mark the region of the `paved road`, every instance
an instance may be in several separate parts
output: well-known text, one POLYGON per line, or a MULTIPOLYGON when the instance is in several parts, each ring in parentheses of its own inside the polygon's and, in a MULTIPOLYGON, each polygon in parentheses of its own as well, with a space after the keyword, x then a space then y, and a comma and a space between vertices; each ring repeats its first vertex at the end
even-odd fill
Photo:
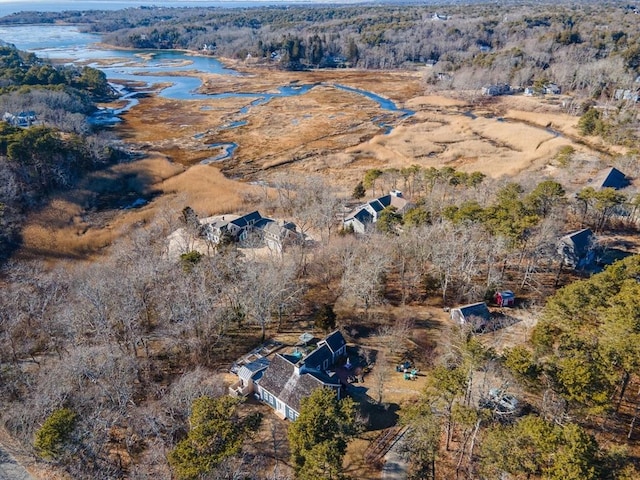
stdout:
POLYGON ((19 464, 16 461, 13 456, 11 456, 0 444, 0 480, 34 480, 32 476, 19 464))
POLYGON ((401 435, 395 442, 394 444, 384 457, 385 461, 382 470, 382 479, 387 480, 406 480, 407 476, 407 462, 399 453, 399 448, 402 444, 404 438, 401 435))

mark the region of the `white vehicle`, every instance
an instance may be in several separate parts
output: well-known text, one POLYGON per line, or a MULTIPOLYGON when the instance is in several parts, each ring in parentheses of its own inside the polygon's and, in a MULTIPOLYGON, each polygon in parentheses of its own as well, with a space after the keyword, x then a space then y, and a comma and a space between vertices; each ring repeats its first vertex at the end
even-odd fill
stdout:
POLYGON ((488 408, 494 411, 494 413, 501 415, 512 414, 518 411, 519 401, 512 395, 505 393, 502 389, 494 388, 490 390, 487 398, 482 398, 480 402, 480 407, 488 408))

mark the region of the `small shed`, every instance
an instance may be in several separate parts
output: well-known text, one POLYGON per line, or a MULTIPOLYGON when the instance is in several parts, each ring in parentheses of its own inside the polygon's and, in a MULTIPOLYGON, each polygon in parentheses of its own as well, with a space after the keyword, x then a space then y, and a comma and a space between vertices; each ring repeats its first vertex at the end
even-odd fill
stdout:
POLYGON ((510 290, 497 291, 494 296, 494 300, 497 305, 501 307, 513 307, 515 304, 515 294, 510 290))
POLYGON ((451 309, 450 314, 452 320, 461 325, 471 324, 475 330, 479 330, 483 329, 488 325, 491 318, 491 314, 485 302, 479 302, 477 303, 469 304, 451 309))

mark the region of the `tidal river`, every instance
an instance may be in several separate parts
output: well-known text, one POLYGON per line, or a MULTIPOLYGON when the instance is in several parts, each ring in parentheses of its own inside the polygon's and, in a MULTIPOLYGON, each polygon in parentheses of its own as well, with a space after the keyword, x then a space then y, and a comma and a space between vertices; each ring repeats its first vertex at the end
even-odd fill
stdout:
MULTIPOLYGON (((44 59, 60 62, 67 62, 79 65, 88 65, 102 70, 110 81, 122 80, 140 82, 148 85, 159 84, 171 85, 158 92, 162 97, 179 100, 185 100, 239 97, 254 99, 249 106, 237 113, 248 113, 251 106, 266 103, 274 98, 304 95, 316 85, 281 86, 276 93, 259 92, 227 93, 212 95, 197 93, 202 81, 190 73, 201 72, 225 75, 240 75, 236 71, 226 68, 213 57, 194 55, 184 51, 168 50, 126 50, 112 49, 99 45, 100 35, 83 33, 73 26, 22 25, 20 26, 0 26, 0 40, 13 44, 19 49, 32 52, 44 59)), ((372 92, 336 84, 323 85, 345 90, 355 94, 364 96, 377 103, 382 111, 392 111, 400 114, 400 118, 413 115, 413 111, 399 108, 395 103, 372 92)), ((136 96, 123 91, 123 96, 129 100, 126 107, 113 111, 111 116, 101 116, 100 121, 106 123, 117 121, 119 116, 137 104, 136 96)), ((233 155, 236 144, 224 144, 223 155, 214 157, 209 161, 221 161, 233 155)), ((392 125, 378 123, 387 132, 391 131, 392 125)), ((377 122, 377 118, 372 118, 372 122, 377 122)))

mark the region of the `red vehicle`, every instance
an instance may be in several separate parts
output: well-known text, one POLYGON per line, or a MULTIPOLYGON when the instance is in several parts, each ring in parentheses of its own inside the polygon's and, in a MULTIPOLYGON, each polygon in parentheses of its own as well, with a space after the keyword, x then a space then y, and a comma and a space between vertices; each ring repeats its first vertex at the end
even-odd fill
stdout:
POLYGON ((515 304, 515 295, 512 291, 508 290, 500 291, 495 293, 494 300, 497 305, 501 307, 513 307, 515 304))

